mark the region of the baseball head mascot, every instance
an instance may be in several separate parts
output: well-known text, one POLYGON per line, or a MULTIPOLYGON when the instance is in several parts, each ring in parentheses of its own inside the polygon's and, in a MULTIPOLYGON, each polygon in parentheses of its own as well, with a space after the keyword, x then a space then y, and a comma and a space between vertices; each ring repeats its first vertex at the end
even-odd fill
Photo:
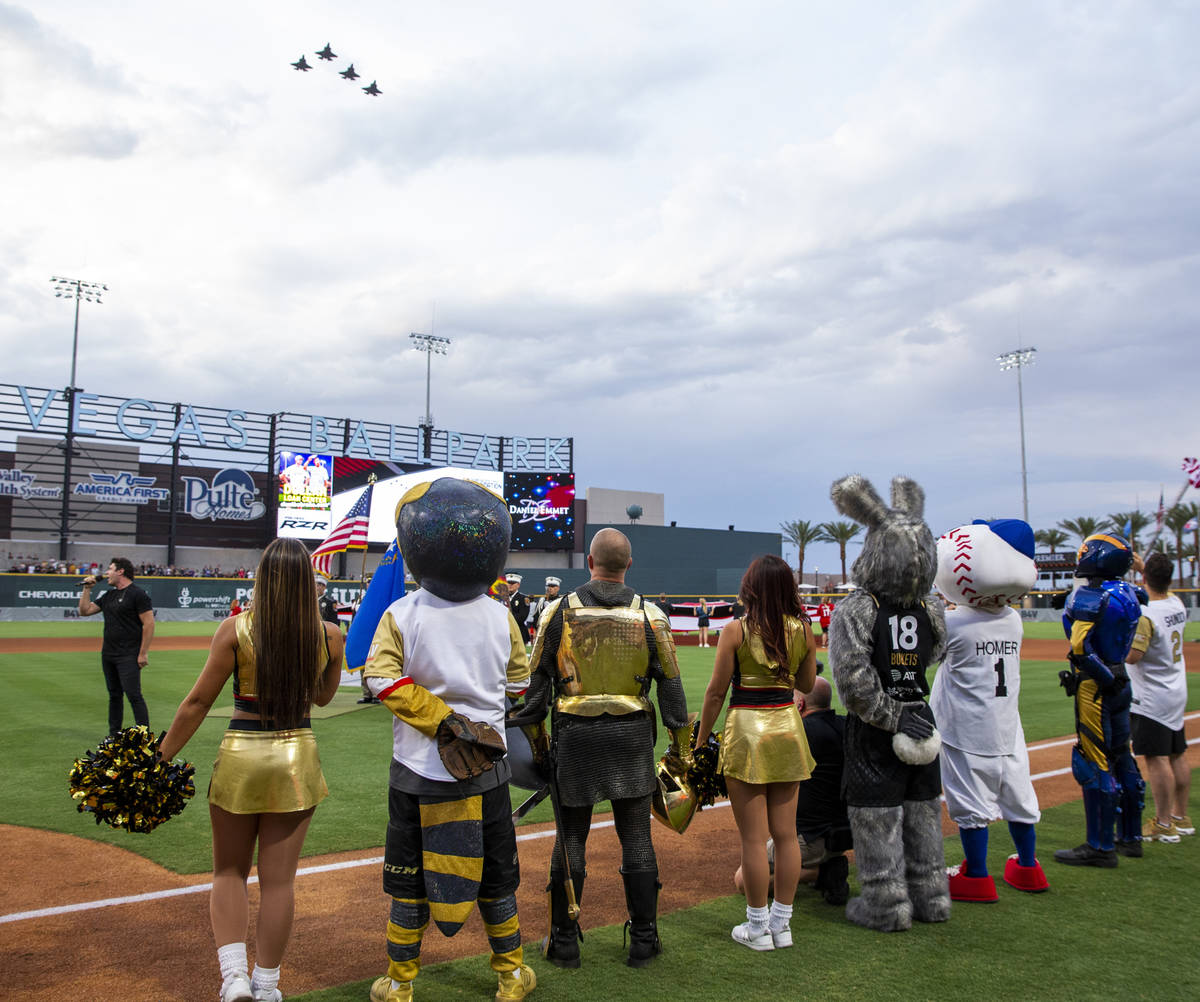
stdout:
POLYGON ((993 902, 998 900, 995 881, 987 870, 988 824, 999 817, 1006 821, 1017 851, 1006 863, 1004 881, 1017 889, 1036 893, 1049 887, 1035 853, 1039 807, 1030 776, 1029 763, 1018 706, 1023 625, 1019 613, 1008 604, 1018 600, 1035 584, 1034 534, 1027 522, 1015 519, 980 520, 953 529, 938 539, 936 589, 953 605, 946 610, 947 650, 934 681, 930 701, 942 737, 941 774, 949 816, 958 825, 965 856, 963 863, 949 871, 950 895, 956 901, 993 902))
POLYGON ((939 922, 949 919, 950 903, 941 832, 939 742, 932 712, 924 699, 929 691, 925 670, 941 658, 945 645, 945 626, 940 603, 926 603, 935 575, 936 551, 933 536, 923 520, 924 492, 914 481, 899 476, 893 480, 891 506, 886 505, 866 479, 855 474, 834 482, 831 494, 836 509, 868 528, 862 550, 851 571, 858 588, 837 604, 831 620, 830 661, 839 696, 846 707, 844 784, 862 894, 847 903, 846 916, 856 924, 886 932, 910 929, 912 921, 939 922))
POLYGON ((1130 749, 1130 716, 1131 694, 1125 664, 1141 614, 1138 591, 1121 579, 1131 566, 1133 553, 1123 536, 1101 532, 1085 538, 1078 552, 1075 577, 1084 579, 1067 600, 1063 617, 1064 629, 1070 641, 1069 669, 1060 672, 1060 682, 1074 701, 1077 742, 1072 753, 1072 771, 1083 792, 1087 840, 1074 849, 1055 851, 1056 862, 1110 868, 1118 866, 1118 853, 1141 857, 1141 814, 1145 787, 1130 749), (1114 841, 1114 828, 1119 814, 1119 831, 1114 841))
POLYGON ((394 735, 383 887, 393 900, 387 930, 389 974, 376 980, 370 992, 371 1002, 410 1002, 419 967, 422 936, 431 918, 448 937, 458 931, 477 901, 491 948, 491 966, 499 978, 497 1000, 522 999, 537 985, 533 970, 524 965, 515 896, 519 880, 503 735, 506 695, 524 691, 530 677, 524 644, 507 606, 491 601, 486 592, 499 575, 509 551, 512 521, 502 498, 470 481, 446 478, 416 486, 402 497, 396 510, 397 540, 406 565, 422 587, 391 604, 378 623, 363 671, 371 692, 392 711, 394 735))

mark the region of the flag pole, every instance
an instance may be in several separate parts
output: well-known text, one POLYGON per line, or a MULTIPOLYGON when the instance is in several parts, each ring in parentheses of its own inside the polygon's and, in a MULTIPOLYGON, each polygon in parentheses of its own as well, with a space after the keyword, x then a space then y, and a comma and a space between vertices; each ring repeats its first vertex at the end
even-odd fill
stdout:
MULTIPOLYGON (((1145 549, 1146 554, 1150 552, 1160 536, 1165 523, 1165 519, 1158 522, 1155 530, 1145 549)), ((1166 508, 1165 511, 1169 511, 1179 505, 1186 491, 1190 485, 1190 481, 1185 477, 1184 483, 1179 490, 1175 498, 1170 507, 1166 508)))
MULTIPOLYGON (((359 601, 361 604, 361 599, 366 586, 365 581, 366 572, 365 570, 367 553, 369 546, 369 538, 368 545, 364 547, 360 575, 360 586, 359 601)), ((378 479, 376 474, 373 472, 368 475, 368 488, 372 488, 378 479)), ((368 508, 368 534, 369 530, 370 511, 368 508)), ((373 493, 371 499, 373 504, 373 493)))

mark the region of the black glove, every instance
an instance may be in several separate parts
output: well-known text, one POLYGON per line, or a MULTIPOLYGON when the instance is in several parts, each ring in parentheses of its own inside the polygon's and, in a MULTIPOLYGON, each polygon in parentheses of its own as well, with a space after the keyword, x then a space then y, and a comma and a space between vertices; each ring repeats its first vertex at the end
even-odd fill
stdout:
POLYGON ((1077 673, 1069 669, 1064 669, 1059 672, 1059 685, 1064 688, 1066 695, 1070 698, 1074 697, 1079 685, 1079 678, 1077 673))
POLYGON ((455 778, 460 780, 475 777, 492 768, 495 760, 504 756, 506 749, 501 735, 488 724, 474 721, 457 713, 451 713, 441 721, 436 734, 439 754, 446 769, 455 778))
POLYGON ((922 707, 905 705, 901 709, 898 727, 898 732, 904 734, 914 740, 923 740, 929 738, 935 731, 933 722, 920 713, 922 707))

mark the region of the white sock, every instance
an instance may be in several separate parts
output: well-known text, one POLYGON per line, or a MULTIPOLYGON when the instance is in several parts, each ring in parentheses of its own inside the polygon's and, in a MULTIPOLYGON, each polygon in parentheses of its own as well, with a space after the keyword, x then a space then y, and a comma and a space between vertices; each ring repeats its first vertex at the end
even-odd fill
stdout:
POLYGON ((769 910, 766 906, 760 907, 754 907, 747 905, 746 912, 748 924, 754 932, 760 934, 768 929, 769 910))
POLYGON ((239 942, 218 947, 217 953, 222 977, 222 990, 233 977, 239 974, 248 978, 248 970, 247 951, 245 942, 239 942))
POLYGON ((269 969, 263 968, 256 963, 252 977, 252 988, 260 994, 268 994, 277 988, 280 978, 280 968, 269 969))
POLYGON ((769 927, 772 932, 779 932, 789 927, 793 909, 792 905, 784 905, 777 901, 773 901, 770 906, 770 910, 769 927))

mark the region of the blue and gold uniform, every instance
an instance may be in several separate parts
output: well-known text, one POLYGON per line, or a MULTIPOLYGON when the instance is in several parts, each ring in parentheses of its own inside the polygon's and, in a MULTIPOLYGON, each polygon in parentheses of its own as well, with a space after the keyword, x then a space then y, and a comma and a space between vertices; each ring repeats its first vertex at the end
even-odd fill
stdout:
MULTIPOLYGON (((1069 597, 1063 616, 1064 629, 1070 641, 1070 669, 1061 673, 1062 684, 1074 698, 1077 741, 1072 753, 1072 770, 1083 791, 1087 836, 1086 845, 1054 854, 1059 863, 1116 866, 1114 826, 1119 814, 1119 843, 1123 846, 1139 846, 1144 784, 1130 749, 1130 719, 1131 692, 1124 665, 1141 615, 1137 590, 1119 578, 1128 570, 1133 556, 1128 544, 1120 535, 1096 534, 1083 540, 1075 574, 1089 579, 1069 597)), ((1140 855, 1140 847, 1123 850, 1140 855)))

